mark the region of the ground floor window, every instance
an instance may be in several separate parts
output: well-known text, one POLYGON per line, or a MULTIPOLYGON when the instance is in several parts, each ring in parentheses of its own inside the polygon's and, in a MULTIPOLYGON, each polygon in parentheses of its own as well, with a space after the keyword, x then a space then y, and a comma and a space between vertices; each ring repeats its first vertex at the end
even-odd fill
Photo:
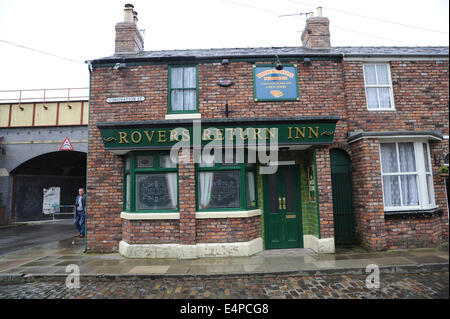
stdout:
POLYGON ((174 211, 178 210, 178 181, 177 164, 172 161, 168 153, 130 153, 125 160, 125 166, 124 209, 127 211, 137 211, 141 212, 150 211, 174 211))
POLYGON ((203 154, 201 161, 197 166, 197 205, 199 210, 234 209, 249 209, 256 208, 257 204, 256 195, 256 187, 255 164, 246 164, 243 160, 239 160, 235 151, 232 151, 232 159, 227 160, 223 150, 220 154, 203 154))
POLYGON ((427 142, 407 142, 384 142, 380 143, 380 151, 384 206, 386 210, 419 209, 429 208, 435 205, 429 146, 427 142))

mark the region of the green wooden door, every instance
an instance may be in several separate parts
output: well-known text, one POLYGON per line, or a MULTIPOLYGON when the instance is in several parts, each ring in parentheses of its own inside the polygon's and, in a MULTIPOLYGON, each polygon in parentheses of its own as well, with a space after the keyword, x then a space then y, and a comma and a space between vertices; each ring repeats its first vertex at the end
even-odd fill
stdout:
POLYGON ((299 196, 298 175, 298 169, 295 167, 286 167, 280 166, 275 174, 265 175, 265 180, 264 184, 265 190, 264 198, 265 214, 265 237, 266 249, 295 248, 303 247, 303 236, 301 226, 300 200, 299 196))
POLYGON ((350 158, 343 150, 337 149, 331 149, 330 154, 332 182, 333 202, 334 227, 335 235, 335 243, 339 244, 350 244, 355 242, 355 226, 352 202, 351 164, 350 158))

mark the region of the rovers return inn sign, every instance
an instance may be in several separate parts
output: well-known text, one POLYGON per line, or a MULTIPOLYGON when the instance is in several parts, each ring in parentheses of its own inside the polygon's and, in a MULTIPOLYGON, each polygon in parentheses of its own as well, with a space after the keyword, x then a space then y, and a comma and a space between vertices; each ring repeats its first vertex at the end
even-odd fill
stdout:
POLYGON ((146 126, 121 125, 121 122, 114 125, 107 125, 113 123, 98 123, 97 125, 100 129, 105 148, 110 150, 117 149, 130 149, 149 148, 153 149, 164 148, 168 148, 181 141, 187 143, 191 146, 208 144, 213 141, 244 146, 261 144, 262 142, 268 144, 278 143, 279 145, 294 144, 331 144, 333 140, 336 124, 335 120, 313 123, 303 123, 305 124, 294 123, 263 125, 254 125, 227 126, 203 127, 194 125, 183 127, 172 128, 162 127, 158 128, 150 124, 146 126))

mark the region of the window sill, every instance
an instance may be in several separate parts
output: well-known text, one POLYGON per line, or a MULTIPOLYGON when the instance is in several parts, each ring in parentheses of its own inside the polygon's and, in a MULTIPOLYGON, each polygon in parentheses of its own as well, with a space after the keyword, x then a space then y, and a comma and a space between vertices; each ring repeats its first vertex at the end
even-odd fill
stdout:
POLYGON ((389 109, 381 109, 367 108, 368 111, 383 112, 392 112, 397 110, 395 108, 389 109))
POLYGON ((180 219, 180 214, 178 213, 135 213, 121 212, 120 218, 128 220, 155 220, 180 219))
POLYGON ((430 217, 437 216, 441 214, 442 214, 442 210, 438 207, 432 207, 434 208, 424 209, 405 210, 397 211, 385 211, 385 218, 397 218, 416 217, 430 217))
POLYGON ((188 119, 199 119, 201 118, 201 114, 199 113, 177 113, 173 114, 166 114, 165 117, 166 120, 171 120, 188 119))
POLYGON ((196 212, 196 219, 220 218, 247 218, 261 215, 261 210, 259 209, 252 209, 254 210, 250 210, 228 211, 204 211, 196 212))

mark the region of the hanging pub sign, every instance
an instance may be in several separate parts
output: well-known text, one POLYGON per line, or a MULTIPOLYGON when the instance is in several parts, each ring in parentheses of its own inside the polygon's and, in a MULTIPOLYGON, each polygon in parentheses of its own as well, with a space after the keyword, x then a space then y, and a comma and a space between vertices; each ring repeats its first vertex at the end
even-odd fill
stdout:
POLYGON ((253 65, 254 102, 263 101, 280 101, 299 100, 298 91, 297 69, 297 65, 283 65, 282 70, 277 70, 274 65, 253 65))

